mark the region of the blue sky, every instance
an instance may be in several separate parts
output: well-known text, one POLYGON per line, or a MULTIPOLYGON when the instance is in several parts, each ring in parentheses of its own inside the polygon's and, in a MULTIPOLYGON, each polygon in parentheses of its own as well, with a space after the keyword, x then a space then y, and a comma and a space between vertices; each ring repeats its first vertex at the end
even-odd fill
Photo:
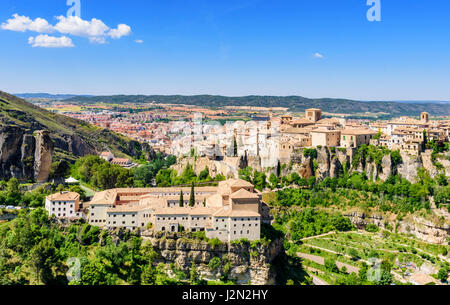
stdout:
MULTIPOLYGON (((17 93, 36 92, 90 94, 218 94, 231 96, 252 95, 301 95, 307 97, 333 97, 369 100, 450 100, 450 0, 381 0, 381 22, 369 22, 366 17, 368 7, 365 0, 133 0, 126 1, 81 0, 81 19, 89 22, 94 18, 99 19, 108 29, 101 37, 102 43, 93 42, 86 36, 61 31, 41 32, 0 29, 0 66, 0 90, 17 93), (42 47, 37 43, 39 34, 58 38, 67 37, 67 47, 42 47), (112 39, 109 30, 118 28, 119 23, 131 28, 118 38, 112 39)), ((65 0, 1 0, 0 5, 0 24, 5 24, 16 14, 29 17, 31 21, 41 17, 57 29, 57 16, 66 16, 68 8, 65 0)))

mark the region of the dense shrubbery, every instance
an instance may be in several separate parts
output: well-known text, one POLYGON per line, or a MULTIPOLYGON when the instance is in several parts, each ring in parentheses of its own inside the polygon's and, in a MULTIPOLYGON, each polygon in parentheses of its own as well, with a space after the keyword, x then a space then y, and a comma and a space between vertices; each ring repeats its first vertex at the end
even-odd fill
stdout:
POLYGON ((448 199, 447 195, 449 191, 448 187, 440 187, 437 181, 439 177, 433 180, 424 169, 419 169, 418 174, 418 182, 413 184, 398 175, 391 176, 385 181, 379 181, 373 182, 369 180, 365 174, 354 173, 350 176, 344 175, 338 178, 326 178, 318 183, 312 177, 308 180, 301 178, 295 173, 285 179, 304 187, 299 189, 286 189, 277 192, 277 200, 276 204, 283 206, 303 206, 307 207, 336 205, 343 206, 378 207, 384 211, 402 212, 406 213, 415 211, 423 208, 430 209, 429 198, 430 195, 436 195, 437 203, 446 203, 448 199))
POLYGON ((133 175, 131 170, 123 168, 118 165, 111 164, 97 156, 87 156, 77 160, 72 170, 73 176, 85 183, 102 190, 106 189, 124 187, 129 187, 133 186, 133 175))
POLYGON ((208 182, 212 183, 225 180, 225 176, 218 174, 213 178, 210 176, 208 167, 205 167, 197 176, 191 164, 187 164, 187 165, 179 176, 176 170, 170 169, 164 169, 160 170, 156 177, 156 182, 157 186, 161 187, 165 187, 179 185, 208 182))
POLYGON ((81 269, 81 278, 77 281, 70 282, 70 284, 93 285, 118 284, 153 285, 195 284, 201 281, 193 282, 174 267, 176 278, 168 278, 164 265, 156 267, 151 263, 158 255, 153 249, 150 243, 143 243, 141 238, 128 231, 119 232, 120 240, 116 241, 106 232, 101 232, 99 228, 81 222, 72 224, 67 227, 56 225, 47 215, 45 210, 39 208, 29 212, 21 211, 16 219, 0 226, 0 285, 31 284, 51 284, 64 285, 69 283, 66 275, 71 265, 69 258, 78 258, 81 269))
POLYGON ((146 187, 151 186, 153 181, 159 172, 166 169, 176 162, 176 158, 173 156, 163 157, 161 153, 157 153, 156 158, 153 160, 139 167, 131 169, 122 168, 122 166, 111 164, 97 156, 88 156, 78 159, 72 167, 72 175, 83 182, 101 190, 124 187, 146 187))
POLYGON ((13 206, 36 207, 40 207, 44 205, 45 197, 57 191, 70 190, 79 193, 82 200, 84 199, 85 195, 85 191, 81 189, 79 185, 73 185, 65 187, 61 185, 57 186, 49 184, 47 185, 41 186, 31 191, 21 191, 19 181, 15 178, 11 178, 8 182, 0 181, 0 205, 13 206))
POLYGON ((302 211, 298 211, 294 210, 275 215, 275 220, 277 224, 281 224, 287 228, 287 233, 292 241, 296 242, 305 237, 313 236, 333 231, 348 231, 354 228, 353 226, 348 218, 340 214, 330 214, 323 211, 319 211, 312 208, 308 208, 302 211))
MULTIPOLYGON (((239 178, 240 178, 247 181, 251 183, 255 186, 255 188, 261 191, 268 185, 267 182, 267 177, 265 173, 254 170, 250 167, 247 167, 247 168, 239 170, 239 178)), ((273 177, 272 179, 272 183, 274 183, 273 177)))

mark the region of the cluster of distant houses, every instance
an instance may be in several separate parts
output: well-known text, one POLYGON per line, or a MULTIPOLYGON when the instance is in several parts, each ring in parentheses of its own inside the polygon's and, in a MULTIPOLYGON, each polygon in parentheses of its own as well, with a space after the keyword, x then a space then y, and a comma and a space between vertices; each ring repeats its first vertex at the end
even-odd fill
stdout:
POLYGON ((130 159, 126 158, 118 158, 114 156, 111 152, 105 152, 107 151, 100 153, 100 158, 101 158, 112 164, 118 165, 125 168, 131 168, 136 166, 138 164, 133 163, 130 159))

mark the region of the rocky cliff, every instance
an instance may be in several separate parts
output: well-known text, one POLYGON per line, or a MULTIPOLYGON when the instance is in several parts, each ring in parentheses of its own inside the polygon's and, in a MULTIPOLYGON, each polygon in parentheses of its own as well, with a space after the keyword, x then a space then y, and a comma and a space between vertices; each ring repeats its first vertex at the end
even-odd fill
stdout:
POLYGON ((30 180, 34 179, 39 182, 46 181, 49 175, 53 154, 54 144, 47 131, 38 131, 33 134, 27 133, 22 128, 6 126, 0 129, 0 177, 8 179, 14 177, 20 180, 30 180))
POLYGON ((139 157, 143 153, 150 159, 154 158, 154 152, 150 147, 109 131, 72 118, 60 115, 47 111, 9 94, 0 91, 0 179, 7 179, 13 177, 23 180, 35 179, 42 182, 47 179, 52 161, 65 160, 70 161, 89 154, 97 154, 104 150, 109 150, 119 157, 139 157))
MULTIPOLYGON (((400 233, 412 234, 418 238, 429 243, 442 244, 448 244, 448 237, 450 237, 450 224, 443 221, 435 221, 427 220, 422 217, 412 215, 400 221, 394 220, 389 216, 380 214, 369 214, 362 212, 355 211, 353 212, 343 214, 350 218, 351 222, 359 229, 364 229, 367 224, 374 224, 381 228, 387 229, 387 227, 396 228, 397 232, 400 233)), ((448 214, 446 219, 450 219, 448 214)))
MULTIPOLYGON (((357 150, 353 148, 344 149, 324 147, 316 148, 317 153, 317 157, 313 158, 304 155, 304 148, 301 148, 292 153, 291 157, 292 163, 292 167, 284 173, 297 172, 301 177, 308 178, 314 175, 319 179, 323 179, 327 177, 333 178, 339 176, 346 169, 349 173, 356 172, 365 172, 370 180, 374 181, 377 179, 385 180, 391 175, 397 173, 411 182, 415 182, 418 169, 424 167, 430 174, 432 178, 441 172, 435 166, 431 160, 431 152, 427 151, 419 156, 415 156, 405 153, 401 153, 401 162, 398 164, 394 164, 391 155, 387 154, 382 157, 381 161, 377 163, 376 161, 369 158, 362 159, 356 154, 357 150)), ((443 165, 443 172, 450 176, 450 161, 444 156, 437 160, 443 165)))
POLYGON ((142 236, 144 241, 150 241, 154 249, 160 256, 154 263, 174 264, 180 269, 188 272, 194 262, 199 272, 201 278, 205 280, 218 280, 224 276, 230 280, 234 281, 238 284, 268 285, 275 284, 276 271, 272 264, 275 259, 283 250, 283 239, 274 240, 268 245, 257 244, 253 247, 248 243, 222 243, 219 245, 213 245, 205 241, 189 239, 180 234, 148 231, 143 231, 142 236), (218 257, 220 260, 220 266, 212 271, 208 265, 213 257, 218 257))

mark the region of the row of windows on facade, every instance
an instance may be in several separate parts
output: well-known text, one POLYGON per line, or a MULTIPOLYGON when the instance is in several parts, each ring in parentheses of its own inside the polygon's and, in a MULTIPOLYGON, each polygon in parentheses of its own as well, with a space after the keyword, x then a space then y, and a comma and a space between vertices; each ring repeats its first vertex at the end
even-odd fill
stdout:
MULTIPOLYGON (((63 213, 62 216, 59 212, 57 215, 59 217, 63 217, 70 216, 65 214, 67 213, 63 213)), ((78 217, 81 215, 78 213, 74 214, 78 217)), ((56 213, 53 214, 56 215, 56 213)))
MULTIPOLYGON (((123 221, 122 220, 122 224, 125 224, 127 222, 123 221)), ((135 224, 135 221, 130 222, 133 224, 135 224)), ((116 224, 116 221, 113 221, 113 224, 116 224)), ((111 224, 110 220, 109 222, 108 220, 108 224, 111 224)))
MULTIPOLYGON (((233 231, 233 234, 235 235, 238 233, 235 231, 233 231)), ((247 230, 247 234, 250 234, 250 232, 251 231, 247 230)), ((241 236, 243 233, 243 231, 240 231, 241 236)), ((220 230, 219 232, 220 236, 222 233, 220 230)), ((218 230, 218 228, 215 229, 218 230)))
MULTIPOLYGON (((55 208, 52 208, 52 211, 55 211, 55 208)), ((58 208, 58 211, 61 211, 61 208, 58 208)), ((66 208, 63 208, 63 211, 66 211, 66 208)), ((73 206, 70 206, 70 208, 73 208, 73 206)))
MULTIPOLYGON (((181 220, 187 220, 188 218, 189 217, 167 217, 167 221, 168 220, 171 220, 173 218, 173 220, 177 220, 177 218, 181 218, 181 220)), ((191 220, 200 220, 201 217, 191 217, 191 220)), ((166 217, 160 217, 157 217, 157 220, 161 220, 161 219, 162 218, 162 220, 165 220, 166 220, 166 217)), ((206 217, 204 217, 202 218, 205 220, 208 218, 206 217)), ((208 217, 209 220, 210 218, 211 220, 211 217, 208 217)))
MULTIPOLYGON (((246 220, 245 218, 242 218, 238 219, 233 219, 233 221, 242 221, 246 220)), ((258 218, 247 218, 247 221, 254 220, 258 220, 258 218)), ((222 218, 222 222, 226 221, 224 220, 226 219, 222 218)), ((220 219, 216 219, 216 222, 220 221, 218 220, 220 219)))
POLYGON ((74 204, 73 203, 73 201, 67 202, 68 201, 63 201, 57 202, 59 201, 53 201, 55 202, 51 202, 56 205, 57 204, 61 204, 59 205, 70 203, 74 204))
MULTIPOLYGON (((253 224, 248 224, 248 227, 251 227, 252 225, 253 224)), ((245 227, 245 224, 242 224, 242 227, 245 227)), ((259 225, 256 223, 255 226, 256 227, 259 225)), ((224 227, 225 228, 228 226, 225 224, 224 227)), ((235 225, 234 223, 234 227, 237 227, 236 223, 235 225)), ((216 227, 216 230, 220 229, 218 228, 220 227, 216 227)))

